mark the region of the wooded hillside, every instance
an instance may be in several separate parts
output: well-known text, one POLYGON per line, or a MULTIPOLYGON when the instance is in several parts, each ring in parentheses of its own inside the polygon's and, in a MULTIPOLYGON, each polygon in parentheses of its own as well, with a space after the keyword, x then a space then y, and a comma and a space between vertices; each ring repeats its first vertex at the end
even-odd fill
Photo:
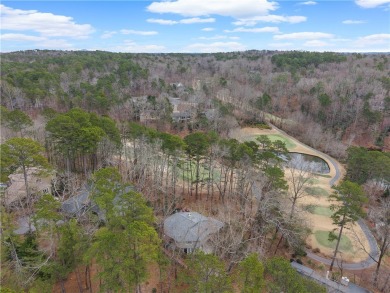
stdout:
MULTIPOLYGON (((163 94, 202 104, 203 109, 212 108, 219 101, 241 114, 236 117, 252 118, 258 114, 254 109, 266 111, 296 123, 283 126, 315 147, 322 147, 314 144, 331 139, 342 140, 348 143, 387 149, 389 144, 388 135, 390 124, 390 81, 389 77, 390 65, 388 54, 343 54, 331 53, 255 51, 208 54, 134 54, 101 52, 26 51, 2 54, 1 91, 3 105, 10 109, 33 110, 48 107, 63 111, 74 107, 118 117, 131 98, 145 95, 157 97, 151 110, 165 108, 163 94)), ((131 113, 137 121, 137 113, 131 113)))
POLYGON ((1 54, 1 197, 1 283, 8 292, 252 292, 326 292, 325 287, 298 274, 288 260, 307 265, 323 275, 329 265, 307 255, 331 258, 329 282, 343 280, 345 255, 364 259, 357 266, 364 269, 368 258, 371 267, 359 275, 353 273, 354 281, 384 293, 390 281, 388 257, 390 238, 389 219, 390 191, 390 69, 389 54, 356 54, 255 51, 208 54, 137 54, 77 51, 34 51, 1 54), (364 218, 375 249, 371 251, 366 238, 354 230, 364 218), (184 222, 171 234, 166 233, 166 220, 174 215, 184 222), (320 228, 315 226, 308 214, 319 216, 320 228), (318 236, 318 246, 312 245, 308 238, 318 236), (183 236, 179 231, 189 226, 192 230, 183 236), (312 147, 303 146, 300 139, 312 147))

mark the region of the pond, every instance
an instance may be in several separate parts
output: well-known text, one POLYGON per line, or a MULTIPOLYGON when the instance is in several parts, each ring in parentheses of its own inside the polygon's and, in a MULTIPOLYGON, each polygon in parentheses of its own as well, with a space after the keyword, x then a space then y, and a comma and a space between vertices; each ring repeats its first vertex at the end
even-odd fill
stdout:
POLYGON ((322 158, 315 156, 306 154, 291 152, 290 154, 289 152, 290 160, 297 162, 301 162, 305 164, 309 164, 310 168, 311 171, 315 173, 324 174, 328 174, 330 171, 329 165, 322 158))

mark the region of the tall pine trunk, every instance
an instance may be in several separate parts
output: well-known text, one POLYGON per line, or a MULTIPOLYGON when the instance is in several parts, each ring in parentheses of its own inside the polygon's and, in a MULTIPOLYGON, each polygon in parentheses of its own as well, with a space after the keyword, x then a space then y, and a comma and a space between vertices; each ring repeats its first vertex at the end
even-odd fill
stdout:
POLYGON ((339 246, 341 239, 343 229, 345 224, 344 225, 345 215, 343 215, 343 220, 340 222, 343 223, 340 229, 340 231, 338 237, 336 246, 332 260, 329 270, 331 272, 333 268, 335 259, 336 259, 337 254, 339 246))

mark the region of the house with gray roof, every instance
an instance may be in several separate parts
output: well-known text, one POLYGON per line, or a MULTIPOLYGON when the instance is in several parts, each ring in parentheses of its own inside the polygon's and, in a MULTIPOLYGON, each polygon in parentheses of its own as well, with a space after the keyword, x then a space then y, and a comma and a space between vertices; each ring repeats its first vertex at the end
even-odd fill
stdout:
POLYGON ((190 253, 195 249, 200 249, 206 252, 212 252, 212 248, 208 242, 212 234, 217 233, 224 225, 223 223, 215 219, 207 217, 196 212, 178 212, 166 218, 164 222, 164 234, 170 238, 174 245, 174 247, 182 250, 186 253, 190 253))
MULTIPOLYGON (((105 216, 105 212, 91 199, 91 191, 92 187, 87 186, 78 194, 64 201, 61 206, 61 211, 65 214, 71 217, 82 215, 85 211, 89 210, 98 215, 99 219, 102 221, 106 220, 105 216)), ((134 190, 134 186, 127 186, 122 190, 120 190, 113 200, 113 204, 117 205, 122 195, 131 191, 134 190)))
POLYGON ((89 206, 90 202, 89 196, 90 192, 88 189, 84 190, 78 194, 64 201, 61 206, 61 211, 68 215, 75 216, 80 214, 89 206))
POLYGON ((198 108, 198 103, 192 102, 187 102, 183 101, 179 98, 177 98, 169 97, 168 99, 173 109, 172 108, 172 113, 171 117, 174 122, 182 122, 191 120, 196 114, 197 106, 198 108))

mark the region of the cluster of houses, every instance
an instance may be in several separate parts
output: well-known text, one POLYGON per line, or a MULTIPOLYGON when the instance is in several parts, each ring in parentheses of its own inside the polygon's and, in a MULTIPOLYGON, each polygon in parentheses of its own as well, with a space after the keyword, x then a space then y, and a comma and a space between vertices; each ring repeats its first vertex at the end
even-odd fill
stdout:
MULTIPOLYGON (((173 122, 177 123, 184 122, 192 122, 199 113, 204 115, 208 118, 212 118, 215 111, 215 109, 200 109, 200 104, 195 96, 191 98, 188 93, 188 88, 179 82, 177 83, 172 83, 168 86, 173 90, 173 95, 165 94, 161 94, 157 99, 153 96, 146 96, 132 97, 131 101, 132 105, 137 112, 137 116, 142 124, 143 123, 153 122, 160 119, 164 108, 161 104, 167 102, 171 111, 169 114, 173 122)), ((201 80, 194 80, 192 88, 193 91, 201 91, 201 80)), ((217 99, 221 100, 230 96, 228 91, 226 90, 217 94, 217 99)))
MULTIPOLYGON (((218 220, 187 210, 176 210, 175 213, 167 217, 164 221, 164 239, 166 243, 165 247, 171 249, 177 249, 185 253, 191 253, 196 249, 200 249, 208 253, 212 253, 213 249, 209 242, 211 236, 219 231, 225 225, 218 220)), ((85 213, 90 211, 96 214, 100 221, 105 221, 105 212, 91 198, 92 186, 86 186, 77 194, 69 198, 61 203, 60 212, 67 218, 79 217, 85 213)), ((9 176, 8 186, 4 189, 3 204, 8 208, 12 208, 23 203, 27 197, 23 173, 16 173, 9 176)), ((51 173, 43 173, 32 167, 28 172, 28 184, 31 192, 31 196, 36 200, 40 195, 52 193, 51 182, 55 176, 51 173)), ((32 215, 22 215, 17 220, 17 224, 14 234, 23 235, 32 232, 36 230, 32 220, 32 215)), ((116 195, 112 203, 118 204, 122 194, 126 193, 134 189, 132 186, 128 186, 116 195)), ((64 223, 59 221, 58 224, 64 223)))
MULTIPOLYGON (((210 237, 221 229, 225 224, 215 219, 207 217, 196 212, 191 212, 187 211, 177 211, 173 214, 164 220, 164 237, 169 248, 178 249, 186 253, 190 253, 195 249, 201 249, 206 252, 212 252, 212 247, 209 243, 210 237)), ((199 113, 199 102, 193 100, 188 102, 180 98, 165 95, 161 95, 158 100, 153 96, 132 97, 131 102, 139 118, 140 122, 147 122, 156 120, 161 118, 162 109, 168 108, 167 114, 171 115, 172 122, 191 122, 199 113)), ((102 222, 105 220, 105 214, 91 198, 91 186, 86 186, 77 194, 62 202, 59 212, 65 215, 65 218, 69 218, 81 216, 82 214, 90 211, 96 214, 102 222)), ((1 186, 2 190, 2 203, 8 210, 23 205, 27 199, 26 184, 23 172, 18 172, 9 176, 9 181, 1 186)), ((37 200, 39 196, 47 193, 52 194, 52 182, 55 175, 52 173, 45 173, 36 168, 30 168, 27 173, 29 192, 33 201, 37 200)), ((17 228, 14 232, 18 235, 36 231, 31 219, 32 215, 24 215, 17 219, 17 228)), ((187 91, 183 83, 170 83, 170 88, 173 89, 176 96, 180 96, 187 91)), ((215 109, 203 109, 203 113, 210 120, 215 113, 215 109)), ((195 80, 192 89, 195 91, 201 91, 201 80, 195 80)), ((224 91, 218 95, 218 99, 225 99, 230 95, 224 91)), ((118 194, 114 200, 114 204, 119 201, 121 194, 118 194)), ((127 192, 133 188, 129 187, 122 192, 127 192)))
MULTIPOLYGON (((173 122, 182 122, 189 121, 195 117, 198 109, 199 103, 195 102, 190 102, 184 101, 180 98, 171 97, 166 97, 166 98, 172 111, 170 115, 173 122)), ((139 117, 139 122, 144 123, 153 122, 161 118, 162 112, 160 107, 156 108, 148 104, 148 96, 141 96, 139 97, 133 97, 132 102, 133 106, 137 109, 139 117)), ((164 96, 159 99, 163 100, 164 96)))

